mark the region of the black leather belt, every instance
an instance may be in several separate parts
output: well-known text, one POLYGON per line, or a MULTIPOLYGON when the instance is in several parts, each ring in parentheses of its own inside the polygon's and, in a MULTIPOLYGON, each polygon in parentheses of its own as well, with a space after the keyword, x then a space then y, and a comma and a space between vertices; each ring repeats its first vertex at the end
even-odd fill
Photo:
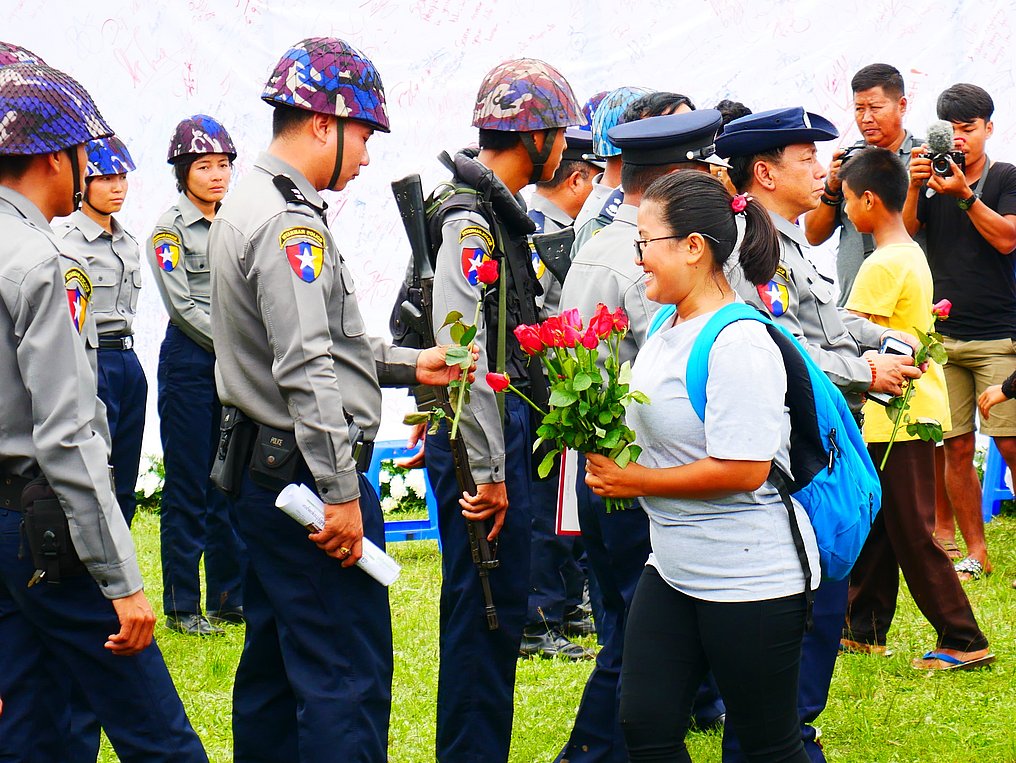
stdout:
POLYGON ((107 334, 109 335, 99 335, 99 349, 131 350, 134 345, 134 334, 120 335, 107 334))

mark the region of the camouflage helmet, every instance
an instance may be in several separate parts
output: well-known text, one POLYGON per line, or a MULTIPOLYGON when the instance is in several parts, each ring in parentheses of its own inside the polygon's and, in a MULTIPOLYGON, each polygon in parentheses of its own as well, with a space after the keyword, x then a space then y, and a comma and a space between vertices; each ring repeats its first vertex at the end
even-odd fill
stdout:
POLYGON ((602 91, 589 98, 583 106, 583 113, 588 123, 581 128, 582 129, 590 132, 595 112, 604 98, 608 95, 609 91, 602 91))
POLYGON ((40 155, 63 150, 96 139, 110 136, 113 131, 105 121, 85 89, 75 80, 63 72, 44 65, 25 63, 0 67, 0 155, 40 155))
POLYGON ((116 136, 90 141, 86 146, 87 157, 86 178, 108 175, 118 175, 133 171, 136 167, 128 150, 124 143, 116 136))
POLYGON ((224 127, 214 118, 201 114, 196 114, 181 121, 175 128, 169 147, 167 163, 174 164, 186 157, 205 154, 226 154, 231 160, 235 160, 237 153, 230 136, 224 127))
POLYGON ((628 106, 637 99, 654 91, 646 88, 623 86, 608 93, 596 109, 592 120, 593 146, 594 153, 599 157, 606 158, 619 155, 621 151, 610 140, 607 134, 608 130, 620 123, 621 117, 628 106))
POLYGON ((0 41, 0 67, 20 63, 32 63, 40 65, 46 65, 44 61, 37 55, 23 47, 10 43, 0 41))
POLYGON ((555 68, 538 59, 525 58, 510 60, 499 64, 485 76, 479 89, 473 113, 472 125, 479 129, 510 132, 528 132, 586 124, 586 119, 569 83, 555 68))
POLYGON ((262 99, 272 105, 283 105, 347 119, 362 121, 376 130, 386 133, 390 132, 384 89, 379 73, 371 60, 341 39, 330 37, 307 38, 297 43, 282 56, 265 84, 262 99))

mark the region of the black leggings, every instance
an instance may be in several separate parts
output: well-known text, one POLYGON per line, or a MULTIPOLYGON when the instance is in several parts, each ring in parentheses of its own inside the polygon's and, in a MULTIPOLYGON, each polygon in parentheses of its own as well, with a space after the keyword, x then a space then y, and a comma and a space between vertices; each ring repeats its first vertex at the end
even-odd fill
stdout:
POLYGON ((727 722, 738 736, 748 761, 810 763, 802 742, 797 709, 798 679, 805 615, 804 594, 755 602, 712 602, 695 599, 672 588, 653 567, 646 567, 638 584, 628 618, 624 646, 620 707, 621 722, 631 761, 691 761, 684 743, 696 690, 711 667, 727 709, 727 722))

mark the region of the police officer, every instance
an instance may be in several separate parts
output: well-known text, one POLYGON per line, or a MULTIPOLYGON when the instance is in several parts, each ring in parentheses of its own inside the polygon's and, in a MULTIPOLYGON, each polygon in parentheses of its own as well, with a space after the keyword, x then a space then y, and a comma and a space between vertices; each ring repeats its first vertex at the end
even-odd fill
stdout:
POLYGON ((158 365, 158 404, 165 469, 160 528, 166 626, 183 634, 201 636, 222 634, 219 624, 243 622, 241 577, 242 553, 224 496, 212 486, 209 476, 219 432, 220 408, 215 389, 210 314, 210 266, 206 243, 211 222, 227 191, 236 150, 226 129, 210 116, 196 115, 181 121, 174 130, 168 154, 181 194, 176 204, 160 217, 147 245, 149 263, 169 318, 158 365), (205 563, 207 617, 202 616, 199 571, 202 554, 205 563))
MULTIPOLYGON (((157 646, 151 641, 155 618, 144 593, 132 541, 109 480, 105 409, 96 396, 96 325, 89 306, 94 290, 85 264, 50 230, 50 219, 71 214, 81 201, 86 142, 113 134, 82 87, 64 73, 38 64, 14 64, 0 68, 0 112, 7 114, 0 140, 0 350, 6 361, 0 365, 0 418, 4 423, 0 441, 0 665, 0 695, 7 701, 0 723, 0 759, 50 761, 77 759, 67 752, 81 740, 71 740, 68 698, 72 687, 80 690, 123 761, 208 761, 185 713, 157 646), (30 554, 22 551, 21 526, 27 509, 59 539, 59 566, 40 553, 41 577, 30 554), (56 504, 56 516, 43 512, 56 504)), ((29 541, 50 542, 28 528, 29 541)))
POLYGON ((212 331, 217 351, 216 380, 223 405, 237 408, 254 423, 252 454, 243 471, 236 506, 237 526, 250 557, 245 582, 246 638, 233 689, 234 761, 386 762, 393 662, 388 590, 354 565, 360 556, 363 536, 384 545, 383 521, 378 496, 364 476, 381 412, 380 380, 391 384, 445 384, 451 373, 440 348, 424 351, 391 348, 366 334, 349 270, 327 225, 321 190, 342 190, 368 162, 367 141, 375 131, 389 132, 383 85, 372 62, 339 38, 309 38, 298 43, 279 60, 261 95, 274 109, 272 142, 221 209, 208 239, 212 261, 212 331), (308 539, 307 532, 273 505, 280 489, 290 481, 314 487, 325 505, 325 528, 308 539))
MULTIPOLYGON (((427 438, 426 465, 438 499, 442 545, 441 646, 437 710, 437 759, 445 763, 507 761, 511 738, 514 681, 522 628, 526 619, 530 553, 533 428, 529 409, 518 395, 505 395, 503 420, 494 393, 484 384, 475 385, 459 426, 478 493, 463 500, 455 475, 446 428, 427 438), (497 538, 500 566, 489 574, 501 627, 489 631, 483 612, 481 587, 471 559, 463 512, 469 519, 494 521, 490 538, 497 538)), ((517 192, 527 185, 552 178, 565 147, 564 128, 585 122, 569 83, 554 67, 535 59, 517 59, 501 63, 485 75, 475 102, 472 125, 479 129, 479 155, 460 152, 450 159, 454 187, 466 189, 447 198, 434 214, 441 238, 435 267, 433 319, 438 327, 451 310, 472 315, 481 293, 476 268, 491 257, 499 261, 500 277, 493 288, 488 288, 475 342, 480 348, 478 375, 494 370, 500 353, 515 386, 546 400, 546 381, 538 365, 529 366, 512 332, 516 325, 536 322, 536 283, 526 238, 535 229, 517 192), (505 322, 499 326, 499 297, 505 295, 505 322)))
MULTIPOLYGON (((713 109, 651 117, 613 127, 607 135, 619 149, 622 162, 620 181, 626 191, 612 223, 601 229, 579 252, 566 276, 561 304, 578 308, 583 316, 591 316, 601 301, 612 310, 623 306, 631 326, 620 347, 619 361, 632 361, 646 337, 650 322, 659 305, 646 297, 645 274, 633 255, 638 207, 643 191, 657 178, 674 171, 687 170, 708 172, 715 159, 713 141, 721 124, 721 114, 713 109)), ((607 515, 604 502, 584 484, 584 469, 580 468, 577 486, 579 520, 591 570, 602 593, 604 616, 596 625, 602 645, 583 695, 571 735, 558 760, 573 763, 580 761, 627 761, 627 753, 618 717, 621 666, 625 620, 640 574, 651 552, 648 517, 637 507, 607 515)), ((715 722, 726 712, 714 690, 704 694, 696 710, 703 726, 715 722)))
MULTIPOLYGON (((569 640, 568 635, 590 635, 595 629, 583 602, 586 574, 579 561, 582 554, 581 545, 574 536, 558 535, 556 529, 558 476, 555 471, 547 479, 533 481, 533 516, 529 599, 527 619, 520 649, 521 654, 572 659, 591 659, 594 655, 591 651, 569 640)), ((537 227, 535 233, 552 233, 569 227, 592 189, 592 178, 598 168, 592 162, 592 137, 587 129, 569 126, 565 131, 565 147, 561 161, 551 180, 537 182, 527 213, 537 227)), ((535 246, 531 242, 532 262, 543 293, 537 300, 541 319, 559 312, 562 282, 540 258, 535 246)))
POLYGON ((148 385, 143 369, 133 349, 133 327, 141 284, 140 251, 136 240, 113 215, 122 209, 128 190, 127 174, 136 168, 127 148, 117 136, 88 142, 86 147, 87 157, 85 189, 82 207, 55 231, 87 264, 93 288, 91 308, 99 333, 98 372, 98 395, 105 405, 112 446, 110 460, 113 467, 118 502, 128 524, 132 521, 136 507, 135 492, 142 446, 148 385))
MULTIPOLYGON (((914 337, 889 331, 835 306, 833 281, 819 272, 808 257, 808 242, 796 220, 819 204, 827 172, 818 160, 815 142, 833 140, 839 135, 833 123, 798 106, 755 113, 729 122, 715 142, 718 154, 731 160, 730 179, 739 192, 748 193, 767 207, 780 238, 782 259, 771 282, 753 288, 743 277, 730 279, 742 298, 771 315, 775 321, 794 333, 820 367, 840 389, 859 418, 863 393, 873 390, 899 396, 904 379, 922 375, 909 357, 877 353, 884 335, 891 334, 916 346, 914 337)), ((804 635, 798 705, 806 750, 813 761, 825 761, 817 740, 818 730, 810 725, 825 706, 845 617, 848 581, 825 582, 816 590, 812 629, 804 635)), ((744 760, 736 740, 728 729, 724 737, 724 761, 744 760)))

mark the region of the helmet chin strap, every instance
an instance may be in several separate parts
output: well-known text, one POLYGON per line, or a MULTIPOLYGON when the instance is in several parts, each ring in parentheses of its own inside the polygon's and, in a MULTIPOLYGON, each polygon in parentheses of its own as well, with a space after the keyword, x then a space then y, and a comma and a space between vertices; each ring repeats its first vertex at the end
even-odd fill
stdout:
POLYGON ((80 208, 84 195, 81 185, 80 168, 77 152, 77 147, 76 146, 65 149, 69 158, 71 166, 73 178, 73 210, 76 211, 80 208))
POLYGON ((326 187, 329 190, 333 190, 335 185, 339 178, 342 166, 344 135, 344 126, 341 120, 337 119, 336 122, 337 133, 336 142, 336 153, 333 171, 330 179, 326 187))
POLYGON ((560 128, 553 128, 544 131, 545 138, 542 151, 537 149, 535 141, 531 132, 523 132, 518 135, 528 154, 533 166, 533 170, 529 180, 529 184, 535 184, 541 180, 546 162, 552 152, 555 141, 560 128))

